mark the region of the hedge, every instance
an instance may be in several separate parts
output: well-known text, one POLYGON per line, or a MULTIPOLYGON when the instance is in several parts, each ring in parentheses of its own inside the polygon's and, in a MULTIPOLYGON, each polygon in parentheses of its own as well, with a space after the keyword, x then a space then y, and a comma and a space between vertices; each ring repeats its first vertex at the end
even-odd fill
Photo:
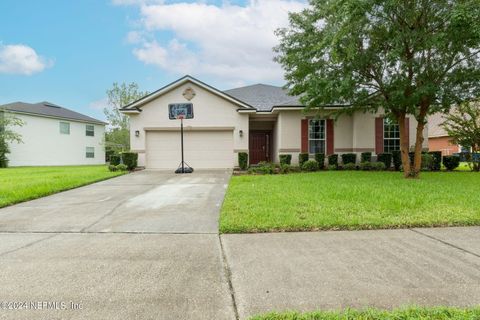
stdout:
POLYGON ((338 154, 333 154, 328 156, 328 162, 329 166, 330 166, 334 165, 338 167, 338 154))
POLYGON ((238 158, 239 166, 241 170, 246 170, 248 167, 248 154, 245 152, 239 152, 238 154, 238 158))
POLYGON ((280 160, 280 164, 286 164, 291 165, 291 163, 292 155, 290 154, 283 154, 279 156, 280 160))
POLYGON ((372 152, 365 152, 361 153, 361 162, 371 162, 372 156, 372 152))
POLYGON ((111 155, 110 156, 110 164, 115 166, 119 164, 120 164, 121 160, 121 158, 119 154, 113 154, 111 155))
POLYGON ((432 161, 431 170, 434 171, 439 171, 441 168, 442 159, 442 155, 441 151, 433 151, 428 153, 432 156, 432 161))
POLYGON ((396 171, 400 171, 400 170, 402 166, 401 151, 397 150, 398 151, 392 151, 392 156, 394 168, 396 171))
POLYGON ((321 153, 316 153, 315 156, 315 160, 317 161, 319 168, 319 169, 323 170, 325 167, 325 154, 321 153))
POLYGON ((317 171, 319 169, 318 162, 314 160, 308 160, 302 164, 301 169, 305 171, 317 171))
POLYGON ((308 161, 309 157, 309 154, 307 153, 300 153, 299 156, 299 166, 302 167, 303 163, 307 161, 308 161))
POLYGON ((460 162, 460 158, 457 156, 444 156, 443 159, 443 163, 447 170, 451 171, 455 169, 459 166, 460 162))
POLYGON ((356 159, 357 155, 354 153, 346 153, 341 155, 342 159, 342 163, 345 165, 346 164, 352 163, 354 164, 356 163, 356 159))
POLYGON ((137 166, 138 157, 138 153, 130 152, 123 152, 121 155, 123 160, 123 164, 124 164, 127 166, 128 170, 134 170, 137 166))
POLYGON ((391 167, 392 161, 392 154, 390 153, 381 153, 377 155, 377 162, 381 162, 384 163, 386 169, 388 169, 391 167))

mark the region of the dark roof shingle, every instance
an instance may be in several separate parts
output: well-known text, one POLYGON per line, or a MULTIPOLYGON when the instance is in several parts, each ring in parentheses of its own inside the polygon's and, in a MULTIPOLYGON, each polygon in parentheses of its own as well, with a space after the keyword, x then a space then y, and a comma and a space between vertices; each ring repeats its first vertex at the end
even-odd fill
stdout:
POLYGON ((31 104, 32 103, 17 102, 16 102, 0 106, 0 109, 4 108, 5 109, 14 112, 28 113, 28 114, 51 117, 57 118, 66 119, 77 121, 94 123, 99 124, 107 124, 104 122, 68 109, 49 102, 42 102, 31 104))
POLYGON ((232 89, 223 92, 256 108, 259 111, 269 111, 276 106, 303 106, 298 97, 288 95, 287 91, 281 87, 262 84, 257 84, 244 87, 232 89))

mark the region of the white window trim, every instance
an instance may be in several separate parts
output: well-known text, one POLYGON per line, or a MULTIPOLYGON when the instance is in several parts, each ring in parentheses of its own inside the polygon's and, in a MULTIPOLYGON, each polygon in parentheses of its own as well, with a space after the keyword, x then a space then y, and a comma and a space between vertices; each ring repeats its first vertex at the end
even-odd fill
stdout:
POLYGON ((327 123, 326 119, 308 119, 308 152, 309 154, 313 154, 314 153, 310 153, 311 148, 310 147, 310 141, 324 141, 324 147, 323 154, 326 154, 327 150, 327 123), (311 121, 323 121, 324 123, 324 139, 311 139, 310 137, 310 133, 311 121))
MULTIPOLYGON (((387 138, 385 135, 386 130, 385 129, 386 125, 385 121, 386 123, 387 118, 383 118, 383 138, 382 143, 383 141, 383 152, 387 152, 385 149, 385 140, 398 140, 398 143, 399 147, 396 151, 400 150, 400 129, 398 130, 399 134, 399 137, 397 138, 390 138, 392 137, 387 138)), ((388 152, 394 151, 395 150, 388 150, 388 152)), ((398 124, 393 123, 393 124, 398 126, 398 124)))
POLYGON ((71 131, 71 126, 70 122, 62 121, 60 121, 59 124, 59 130, 60 134, 66 135, 70 135, 71 131), (67 124, 68 126, 68 133, 66 133, 62 132, 62 124, 67 124))
POLYGON ((95 147, 90 147, 86 147, 85 151, 85 155, 87 159, 94 159, 95 157, 95 147), (89 157, 88 155, 89 153, 93 153, 93 157, 89 157), (93 149, 93 152, 88 152, 88 150, 89 148, 93 149))
POLYGON ((85 134, 88 137, 94 137, 95 135, 95 127, 94 125, 86 124, 85 131, 86 129, 85 134), (88 127, 90 126, 94 129, 90 131, 94 132, 93 133, 93 135, 88 135, 87 132, 89 132, 88 127))

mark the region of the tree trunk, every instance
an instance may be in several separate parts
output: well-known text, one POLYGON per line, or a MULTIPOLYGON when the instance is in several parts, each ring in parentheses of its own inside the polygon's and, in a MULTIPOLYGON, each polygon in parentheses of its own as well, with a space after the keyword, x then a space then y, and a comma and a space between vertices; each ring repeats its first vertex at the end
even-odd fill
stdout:
POLYGON ((420 176, 421 167, 422 163, 422 152, 423 142, 424 140, 423 133, 425 125, 424 119, 419 119, 418 122, 416 130, 416 141, 415 146, 414 163, 414 167, 412 168, 411 177, 416 178, 420 176))
POLYGON ((403 113, 397 116, 397 121, 399 125, 400 137, 400 145, 402 164, 403 169, 404 173, 404 177, 407 178, 411 177, 411 166, 409 156, 409 143, 408 139, 407 128, 405 124, 406 115, 407 114, 403 113))
POLYGON ((423 133, 425 127, 426 121, 425 121, 428 109, 429 109, 429 102, 425 98, 420 105, 420 111, 418 117, 416 118, 417 122, 416 135, 415 149, 414 160, 414 165, 411 171, 410 176, 413 178, 419 178, 420 174, 422 162, 422 149, 424 140, 423 133))

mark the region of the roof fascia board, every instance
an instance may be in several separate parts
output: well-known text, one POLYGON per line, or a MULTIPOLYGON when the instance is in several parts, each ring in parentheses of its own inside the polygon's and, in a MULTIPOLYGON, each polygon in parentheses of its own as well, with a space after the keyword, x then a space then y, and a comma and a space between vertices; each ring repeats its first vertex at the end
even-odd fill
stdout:
POLYGON ((22 111, 18 111, 7 109, 6 108, 6 112, 20 114, 45 118, 55 119, 68 121, 73 122, 77 122, 91 124, 91 123, 101 125, 108 125, 108 123, 101 121, 97 120, 89 121, 85 120, 62 117, 52 116, 34 113, 31 113, 22 111))
POLYGON ((171 83, 148 95, 120 109, 121 111, 128 110, 134 108, 138 108, 147 103, 172 90, 184 84, 184 83, 191 82, 196 85, 208 91, 229 101, 241 107, 248 109, 254 109, 253 107, 211 86, 205 83, 190 76, 185 76, 171 83))

